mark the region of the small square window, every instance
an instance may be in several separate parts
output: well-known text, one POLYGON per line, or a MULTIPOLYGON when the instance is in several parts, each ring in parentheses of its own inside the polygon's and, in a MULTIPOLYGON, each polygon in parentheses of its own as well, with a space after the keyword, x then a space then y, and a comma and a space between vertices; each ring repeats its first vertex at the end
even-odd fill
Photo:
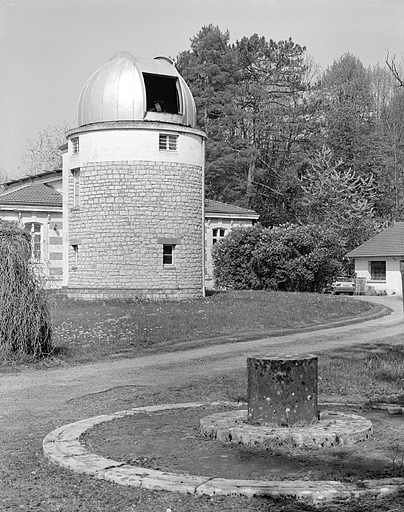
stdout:
POLYGON ((164 134, 159 134, 159 150, 172 151, 177 151, 178 141, 178 136, 176 135, 164 134))
POLYGON ((223 228, 214 228, 213 231, 213 244, 214 244, 218 241, 225 236, 226 232, 227 231, 223 228))
POLYGON ((371 280, 375 280, 384 281, 386 280, 386 261, 371 261, 370 264, 370 268, 371 280))
POLYGON ((78 154, 79 152, 79 138, 77 137, 71 139, 72 154, 78 154))
POLYGON ((174 264, 174 245, 163 245, 163 266, 173 266, 174 264))

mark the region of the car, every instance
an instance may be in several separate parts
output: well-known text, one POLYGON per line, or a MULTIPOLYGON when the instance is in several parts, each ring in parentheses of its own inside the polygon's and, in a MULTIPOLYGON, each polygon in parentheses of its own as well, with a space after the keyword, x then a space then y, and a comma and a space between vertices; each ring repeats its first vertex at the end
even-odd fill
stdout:
POLYGON ((346 294, 353 295, 355 292, 356 287, 355 284, 355 280, 351 278, 345 277, 337 277, 335 281, 331 284, 331 293, 336 295, 341 294, 346 294))

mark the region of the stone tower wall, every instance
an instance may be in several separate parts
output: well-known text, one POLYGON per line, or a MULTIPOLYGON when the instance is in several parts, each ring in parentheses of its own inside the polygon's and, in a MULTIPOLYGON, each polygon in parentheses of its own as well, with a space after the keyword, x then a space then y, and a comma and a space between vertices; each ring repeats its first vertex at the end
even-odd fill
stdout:
POLYGON ((69 271, 68 293, 71 297, 88 299, 124 297, 166 298, 181 299, 201 296, 203 292, 203 213, 202 209, 203 187, 203 166, 188 163, 145 161, 107 161, 95 163, 82 163, 80 170, 79 205, 73 206, 73 173, 69 172, 68 208, 69 226, 69 271), (163 265, 163 244, 174 243, 174 265, 163 265))

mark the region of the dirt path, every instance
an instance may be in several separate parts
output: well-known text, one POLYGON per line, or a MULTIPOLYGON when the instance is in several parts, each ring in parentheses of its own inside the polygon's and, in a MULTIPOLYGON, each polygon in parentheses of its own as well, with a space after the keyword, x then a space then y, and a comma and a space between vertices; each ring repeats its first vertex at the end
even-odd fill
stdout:
POLYGON ((266 337, 259 340, 233 343, 227 339, 226 343, 180 352, 174 352, 129 359, 113 358, 101 363, 37 371, 0 375, 0 510, 33 510, 47 512, 59 510, 93 512, 96 504, 101 504, 97 510, 127 512, 135 510, 150 512, 168 509, 168 503, 173 503, 172 509, 180 512, 242 509, 248 511, 267 510, 267 503, 228 497, 223 502, 219 496, 211 502, 181 495, 176 496, 155 491, 138 490, 108 485, 104 482, 66 471, 46 461, 42 448, 42 439, 56 427, 101 414, 107 414, 139 405, 167 402, 166 397, 175 402, 217 399, 215 387, 207 388, 204 396, 199 395, 200 386, 194 384, 201 381, 208 383, 210 377, 223 375, 232 370, 245 369, 247 356, 263 353, 320 353, 331 348, 382 342, 392 343, 391 337, 396 336, 395 343, 402 343, 403 321, 403 309, 401 297, 382 297, 360 300, 371 300, 389 307, 393 311, 390 315, 358 324, 281 336, 266 337))
POLYGON ((222 372, 244 367, 248 356, 261 353, 320 353, 331 348, 381 342, 387 338, 403 333, 403 307, 401 297, 361 297, 360 300, 369 300, 391 308, 392 314, 377 319, 358 324, 289 335, 269 337, 258 340, 217 345, 180 352, 166 353, 130 359, 109 360, 101 363, 17 374, 0 375, 0 427, 13 428, 24 423, 27 414, 32 419, 50 415, 57 411, 68 412, 69 400, 88 394, 101 392, 114 387, 139 385, 146 386, 161 386, 173 384, 179 385, 201 376, 215 375, 222 372))

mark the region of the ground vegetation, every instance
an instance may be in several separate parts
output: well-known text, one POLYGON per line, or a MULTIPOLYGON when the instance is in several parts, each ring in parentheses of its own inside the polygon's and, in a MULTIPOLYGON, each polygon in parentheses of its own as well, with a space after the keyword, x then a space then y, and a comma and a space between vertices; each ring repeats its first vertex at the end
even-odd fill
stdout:
MULTIPOLYGON (((52 406, 50 415, 43 404, 29 414, 23 411, 13 411, 20 421, 8 426, 0 441, 0 510, 35 510, 39 512, 95 512, 151 512, 171 510, 177 512, 208 512, 241 510, 248 512, 316 512, 316 507, 287 499, 251 498, 232 496, 195 496, 119 486, 85 475, 76 474, 45 461, 42 450, 42 439, 54 428, 84 418, 147 405, 193 401, 245 400, 247 380, 245 369, 197 378, 185 383, 179 378, 175 384, 159 387, 155 385, 119 386, 71 398, 58 407, 52 406)), ((402 404, 403 354, 398 341, 393 339, 380 344, 354 346, 322 353, 319 363, 319 383, 320 401, 351 403, 356 401, 369 406, 388 401, 402 404)), ((59 341, 78 353, 80 340, 93 355, 86 359, 94 361, 101 357, 91 340, 91 323, 98 330, 104 329, 103 336, 97 341, 110 344, 109 356, 113 360, 121 354, 122 346, 117 341, 126 317, 133 313, 133 326, 142 310, 132 303, 78 303, 74 301, 55 302, 54 319, 61 329, 59 341)), ((301 321, 322 323, 328 316, 320 302, 329 300, 327 311, 335 318, 346 319, 348 310, 354 311, 361 303, 348 297, 326 297, 313 294, 298 294, 259 292, 237 292, 228 294, 231 298, 227 312, 221 319, 227 325, 235 324, 239 312, 251 303, 246 315, 258 309, 264 322, 266 314, 263 304, 266 299, 271 303, 275 325, 281 326, 293 322, 296 314, 308 313, 301 321), (282 301, 282 307, 276 310, 277 301, 282 301), (244 308, 236 309, 238 299, 244 308), (315 300, 309 308, 303 305, 315 300)), ((394 512, 404 508, 404 496, 396 495, 376 499, 372 496, 346 502, 334 502, 321 508, 323 512, 394 512)), ((391 446, 390 471, 397 476, 402 475, 402 441, 397 437, 397 442, 391 446)), ((169 303, 155 304, 144 302, 144 318, 153 325, 159 317, 157 307, 167 308, 168 314, 173 314, 169 303)), ((191 303, 194 317, 203 307, 200 300, 184 304, 184 316, 176 319, 185 325, 192 316, 189 309, 191 303)), ((176 340, 172 339, 169 344, 156 344, 157 351, 175 350, 176 340)), ((221 309, 213 300, 212 311, 218 313, 221 309)), ((62 364, 71 364, 74 359, 65 359, 62 364)), ((29 375, 35 376, 31 365, 29 375)), ((43 397, 32 397, 39 402, 43 397)), ((347 462, 344 456, 339 463, 347 462)), ((175 307, 183 308, 182 302, 175 307)))
MULTIPOLYGON (((77 301, 57 296, 52 298, 51 309, 54 349, 51 356, 36 363, 37 367, 46 367, 93 362, 118 354, 122 357, 134 357, 165 350, 182 350, 196 347, 233 341, 260 338, 264 333, 273 332, 280 334, 291 329, 299 329, 335 321, 351 319, 372 312, 372 306, 365 302, 351 301, 348 297, 303 293, 279 293, 263 291, 236 291, 224 293, 214 293, 205 298, 178 302, 137 300, 131 301, 77 301)), ((19 371, 32 360, 7 358, 0 362, 0 372, 19 371)))
POLYGON ((337 275, 346 271, 342 262, 345 251, 345 245, 339 236, 338 230, 326 225, 307 224, 303 225, 291 223, 264 229, 260 225, 249 228, 235 228, 215 246, 212 254, 214 265, 215 285, 220 289, 254 289, 283 291, 314 292, 323 292, 337 275))
POLYGON ((49 305, 47 295, 43 287, 44 283, 31 258, 31 234, 16 223, 0 220, 0 357, 5 358, 12 356, 18 358, 37 358, 52 353, 52 330, 49 305))

